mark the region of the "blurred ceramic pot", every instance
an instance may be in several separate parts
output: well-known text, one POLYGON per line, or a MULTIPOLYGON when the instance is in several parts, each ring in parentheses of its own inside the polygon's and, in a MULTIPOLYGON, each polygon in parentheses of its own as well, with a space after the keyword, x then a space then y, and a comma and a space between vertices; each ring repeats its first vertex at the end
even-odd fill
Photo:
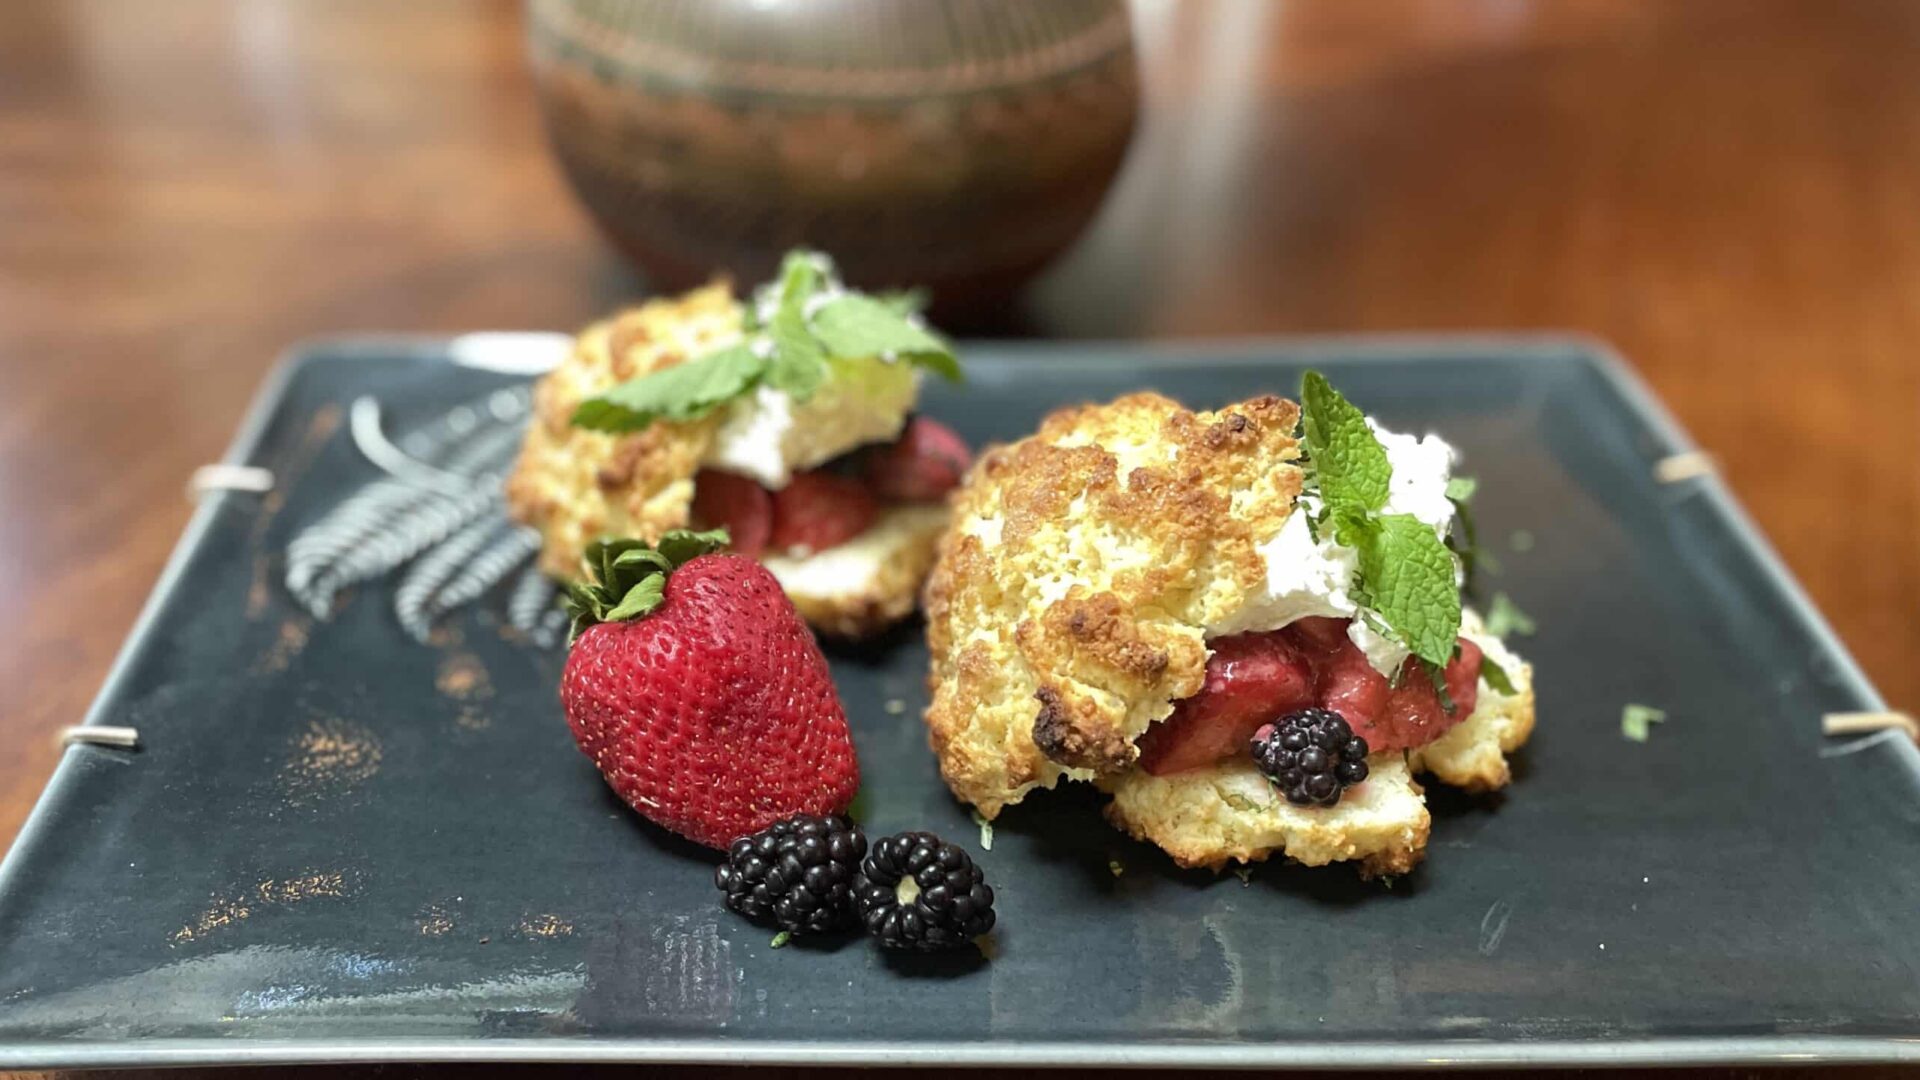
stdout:
POLYGON ((528 25, 540 98, 558 161, 599 224, 659 288, 684 288, 724 269, 745 282, 766 278, 784 250, 802 243, 832 253, 851 282, 868 287, 926 284, 943 307, 1003 296, 1069 245, 1092 218, 1121 164, 1137 117, 1137 73, 1128 10, 1120 0, 530 0, 528 25))

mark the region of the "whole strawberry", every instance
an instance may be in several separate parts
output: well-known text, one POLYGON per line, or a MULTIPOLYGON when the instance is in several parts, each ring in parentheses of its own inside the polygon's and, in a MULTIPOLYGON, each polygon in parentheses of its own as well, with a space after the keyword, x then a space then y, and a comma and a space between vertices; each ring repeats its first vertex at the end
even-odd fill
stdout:
POLYGON ((574 617, 573 638, 561 681, 561 702, 576 741, 619 795, 650 821, 715 849, 794 814, 831 814, 846 810, 860 782, 854 746, 826 663, 809 631, 772 575, 752 558, 722 553, 727 533, 675 531, 653 546, 629 539, 590 544, 585 559, 597 583, 570 585, 566 603, 574 617))

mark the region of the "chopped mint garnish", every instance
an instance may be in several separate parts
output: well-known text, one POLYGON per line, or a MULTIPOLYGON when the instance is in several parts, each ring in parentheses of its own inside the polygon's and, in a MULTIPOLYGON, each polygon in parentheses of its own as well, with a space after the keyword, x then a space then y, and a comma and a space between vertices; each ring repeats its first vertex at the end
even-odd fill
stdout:
POLYGON ((1397 881, 1397 875, 1383 875, 1379 880, 1384 887, 1389 891, 1393 890, 1397 881))
POLYGON ((1629 740, 1642 743, 1648 741, 1651 725, 1664 722, 1666 718, 1665 711, 1651 706, 1629 703, 1623 709, 1621 723, 1622 734, 1629 740))
POLYGON ((797 250, 786 255, 778 280, 759 290, 746 306, 744 341, 669 368, 639 376, 580 403, 571 420, 576 427, 615 433, 638 432, 658 420, 685 421, 697 419, 764 384, 801 402, 808 401, 832 373, 831 361, 883 358, 920 366, 956 382, 962 375, 951 346, 923 326, 900 293, 880 299, 845 289, 836 279, 831 261, 819 253, 797 250))
POLYGON ((1459 534, 1458 539, 1451 533, 1446 537, 1447 546, 1459 557, 1463 573, 1462 591, 1469 593, 1474 591, 1480 572, 1499 573, 1498 562, 1480 544, 1474 515, 1469 501, 1477 490, 1477 480, 1471 477, 1454 477, 1449 480, 1446 493, 1454 509, 1459 534))
POLYGON ((1249 813, 1258 812, 1272 808, 1271 800, 1264 805, 1238 792, 1226 791, 1221 793, 1222 800, 1232 807, 1240 811, 1249 813))
POLYGON ((1338 542, 1357 551, 1359 565, 1355 591, 1362 606, 1376 613, 1399 642, 1431 668, 1443 668, 1452 655, 1460 624, 1460 592, 1456 578, 1456 556, 1430 526, 1407 514, 1380 514, 1387 501, 1392 471, 1387 454, 1361 411, 1336 391, 1319 372, 1308 371, 1302 383, 1302 432, 1322 509, 1322 528, 1330 526, 1338 542))
POLYGON ((857 824, 865 824, 867 807, 864 786, 856 791, 845 812, 846 816, 857 824))
POLYGON ((793 936, 792 931, 782 930, 773 937, 770 942, 771 948, 777 949, 785 947, 792 940, 793 936))
POLYGON ((1250 885, 1250 881, 1252 873, 1252 867, 1245 864, 1241 864, 1233 869, 1233 873, 1238 878, 1244 886, 1250 885))
POLYGON ((1495 691, 1505 695, 1514 695, 1517 691, 1509 675, 1501 665, 1490 657, 1483 654, 1481 676, 1495 691))
POLYGON ((1518 607, 1505 592, 1494 594, 1486 619, 1486 629, 1496 637, 1504 638, 1512 634, 1530 636, 1537 630, 1534 620, 1518 607))
POLYGON ((1126 869, 1125 865, 1117 858, 1110 858, 1107 866, 1112 877, 1117 878, 1121 877, 1124 873, 1126 869))
POLYGON ((972 819, 979 830, 979 839, 981 848, 986 851, 991 851, 993 846, 994 830, 992 824, 982 815, 978 809, 973 809, 971 813, 972 819))

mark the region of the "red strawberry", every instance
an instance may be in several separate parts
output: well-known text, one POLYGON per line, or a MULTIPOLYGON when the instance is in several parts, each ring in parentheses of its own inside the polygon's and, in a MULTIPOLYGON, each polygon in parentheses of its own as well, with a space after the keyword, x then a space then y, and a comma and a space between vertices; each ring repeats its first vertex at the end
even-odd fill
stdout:
POLYGON ((1483 653, 1472 641, 1458 639, 1459 654, 1443 672, 1454 711, 1447 711, 1426 672, 1416 660, 1408 659, 1396 686, 1374 668, 1347 636, 1347 619, 1309 617, 1298 620, 1280 631, 1236 635, 1212 641, 1205 685, 1197 695, 1178 701, 1168 719, 1152 726, 1138 741, 1141 766, 1152 775, 1167 775, 1247 752, 1247 742, 1259 727, 1293 710, 1315 705, 1338 712, 1374 752, 1411 749, 1429 743, 1473 713, 1483 653))
POLYGON ((1283 631, 1290 640, 1302 647, 1318 651, 1336 650, 1352 647, 1347 633, 1350 620, 1336 617, 1303 617, 1287 625, 1283 631))
POLYGON ((1206 765, 1235 754, 1246 754, 1249 740, 1258 728, 1288 712, 1314 703, 1312 673, 1305 659, 1278 633, 1251 633, 1213 641, 1203 689, 1196 695, 1177 702, 1170 717, 1152 726, 1138 741, 1141 766, 1152 775, 1164 775, 1206 765))
POLYGON ((1428 744, 1470 716, 1477 703, 1477 687, 1482 655, 1479 648, 1464 638, 1457 641, 1460 653, 1443 671, 1453 709, 1450 713, 1442 703, 1430 677, 1417 660, 1408 660, 1400 675, 1400 685, 1394 688, 1378 714, 1365 722, 1348 721, 1356 733, 1366 739, 1372 751, 1410 749, 1428 744))
POLYGON ((1356 734, 1367 740, 1371 752, 1412 749, 1429 743, 1471 714, 1476 704, 1481 651, 1465 638, 1458 640, 1460 655, 1447 666, 1444 675, 1455 709, 1448 713, 1424 668, 1413 658, 1405 662, 1395 687, 1371 666, 1362 651, 1347 640, 1339 646, 1311 654, 1316 674, 1316 691, 1320 704, 1341 714, 1356 734))
POLYGON ((772 513, 772 497, 763 487, 749 479, 717 470, 703 469, 696 475, 691 516, 696 527, 704 529, 725 528, 729 531, 732 550, 748 557, 758 557, 765 548, 771 531, 772 513))
MULTIPOLYGON (((1392 692, 1389 679, 1374 668, 1364 653, 1346 638, 1343 623, 1338 646, 1312 654, 1318 704, 1339 714, 1358 730, 1372 721, 1386 705, 1392 692)), ((1369 741, 1370 749, 1382 749, 1369 741)))
POLYGON ((963 440, 947 426, 923 416, 915 416, 909 420, 899 438, 893 443, 870 452, 864 461, 867 480, 881 497, 897 501, 938 501, 960 482, 971 463, 971 451, 963 440))
POLYGON ((812 636, 771 574, 755 561, 735 554, 716 554, 712 539, 678 531, 663 538, 657 550, 633 540, 595 543, 586 555, 600 583, 568 588, 577 633, 563 671, 560 696, 573 737, 620 796, 650 821, 716 849, 790 815, 839 813, 849 806, 860 780, 848 726, 825 661, 812 636))
POLYGON ((825 471, 796 473, 785 488, 773 494, 773 519, 770 537, 771 547, 779 551, 794 549, 816 552, 839 545, 868 530, 878 513, 874 499, 859 481, 825 471))

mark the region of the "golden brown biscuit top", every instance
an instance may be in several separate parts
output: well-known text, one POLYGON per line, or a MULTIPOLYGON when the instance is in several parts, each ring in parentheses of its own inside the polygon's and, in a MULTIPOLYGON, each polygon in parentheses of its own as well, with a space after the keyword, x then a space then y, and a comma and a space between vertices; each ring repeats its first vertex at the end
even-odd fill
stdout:
POLYGON ((742 310, 725 282, 717 282, 678 297, 654 299, 588 327, 578 336, 572 354, 535 386, 532 427, 506 488, 511 515, 542 532, 541 567, 557 577, 577 577, 580 553, 588 542, 603 535, 632 536, 652 541, 668 530, 687 526, 695 475, 719 424, 719 413, 691 422, 659 421, 634 434, 615 435, 571 427, 571 417, 581 401, 636 376, 663 370, 732 344, 742 337, 742 310))
POLYGON ((1278 534, 1300 489, 1295 404, 1269 395, 1209 413, 1194 413, 1162 395, 1143 393, 1052 413, 1033 436, 985 453, 955 497, 954 516, 927 591, 934 699, 926 719, 950 786, 988 814, 1072 770, 1081 776, 1125 769, 1138 756, 1132 741, 1203 684, 1207 655, 1203 628, 1226 617, 1265 582, 1266 566, 1257 548, 1278 534))

